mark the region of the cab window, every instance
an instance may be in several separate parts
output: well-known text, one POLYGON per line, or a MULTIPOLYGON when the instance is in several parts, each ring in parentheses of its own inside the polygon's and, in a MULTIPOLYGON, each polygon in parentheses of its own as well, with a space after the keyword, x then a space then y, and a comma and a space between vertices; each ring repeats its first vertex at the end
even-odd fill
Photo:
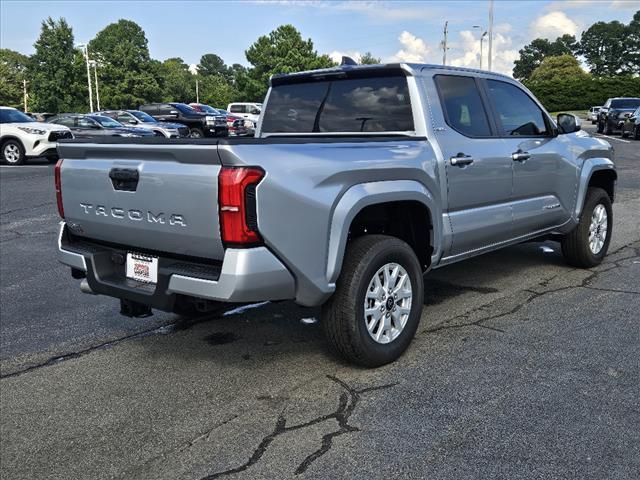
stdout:
POLYGON ((482 137, 492 135, 487 114, 474 78, 465 76, 445 75, 436 75, 434 79, 440 96, 447 124, 461 134, 471 137, 482 137))
POLYGON ((528 94, 518 87, 510 83, 496 80, 487 80, 487 91, 497 117, 498 126, 503 136, 545 136, 549 134, 549 130, 544 113, 528 94))

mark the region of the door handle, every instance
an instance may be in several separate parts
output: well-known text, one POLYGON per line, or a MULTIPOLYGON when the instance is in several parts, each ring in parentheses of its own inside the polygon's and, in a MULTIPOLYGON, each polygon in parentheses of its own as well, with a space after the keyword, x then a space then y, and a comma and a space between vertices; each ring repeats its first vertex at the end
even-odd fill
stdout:
POLYGON ((466 155, 465 154, 460 152, 455 156, 450 158, 450 161, 451 165, 461 167, 472 164, 474 161, 473 157, 466 155))
POLYGON ((530 159, 531 155, 527 152, 520 150, 518 150, 512 154, 512 160, 514 161, 523 162, 529 159, 530 159))

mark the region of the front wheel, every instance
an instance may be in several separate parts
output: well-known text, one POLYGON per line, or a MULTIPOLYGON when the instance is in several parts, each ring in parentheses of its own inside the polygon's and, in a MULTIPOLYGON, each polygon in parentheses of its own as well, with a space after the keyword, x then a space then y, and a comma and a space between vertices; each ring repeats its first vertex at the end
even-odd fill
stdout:
POLYGON ((640 140, 640 126, 636 126, 634 130, 633 140, 640 140))
POLYGON ((579 223, 573 231, 564 237, 561 243, 563 253, 568 263, 576 267, 585 268, 593 267, 601 263, 605 256, 611 239, 613 222, 613 216, 611 200, 606 191, 600 188, 590 187, 587 192, 579 223))
POLYGON ((604 134, 607 135, 612 135, 613 133, 613 129, 609 121, 605 121, 604 128, 604 134))
POLYGON ((335 294, 322 308, 322 326, 327 340, 333 351, 352 363, 368 367, 377 367, 394 361, 407 349, 417 330, 422 309, 424 290, 422 272, 419 261, 411 247, 400 239, 383 235, 369 235, 352 240, 346 251, 342 271, 337 283, 335 294))
POLYGON ((602 122, 598 121, 597 124, 597 133, 598 133, 602 134, 604 130, 604 126, 602 122))
POLYGON ((189 133, 189 137, 192 138, 203 138, 204 136, 203 132, 201 129, 197 128, 191 128, 189 133))
POLYGON ((21 143, 17 140, 9 139, 2 144, 2 159, 5 164, 14 166, 23 164, 26 160, 24 148, 21 143))

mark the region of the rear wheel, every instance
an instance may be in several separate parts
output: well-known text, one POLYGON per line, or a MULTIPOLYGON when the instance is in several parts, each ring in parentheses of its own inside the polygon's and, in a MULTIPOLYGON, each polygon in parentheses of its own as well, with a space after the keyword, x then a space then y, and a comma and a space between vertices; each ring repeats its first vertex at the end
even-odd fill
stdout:
POLYGON ((423 303, 423 279, 420 264, 411 247, 400 239, 383 235, 371 235, 357 238, 348 246, 342 270, 333 296, 322 308, 322 326, 329 345, 335 352, 350 362, 367 367, 377 367, 396 360, 408 347, 418 327, 423 303))
POLYGON ((189 133, 189 137, 192 138, 203 138, 204 136, 203 131, 199 128, 191 128, 189 133))
POLYGON ((17 140, 13 139, 9 139, 4 142, 1 150, 3 163, 10 165, 22 165, 25 161, 25 153, 24 148, 21 143, 17 140))
POLYGON ((561 243, 563 253, 568 263, 574 266, 582 268, 589 268, 600 264, 606 255, 611 238, 613 222, 611 201, 606 191, 600 188, 590 187, 588 191, 578 225, 572 232, 565 236, 561 243))
POLYGON ((603 133, 604 129, 604 126, 602 122, 598 121, 597 124, 597 133, 603 133))
POLYGON ((638 126, 635 126, 633 138, 635 139, 633 140, 640 140, 640 125, 636 125, 638 126))
POLYGON ((604 128, 604 133, 605 135, 609 135, 613 134, 613 130, 609 121, 605 121, 604 128))

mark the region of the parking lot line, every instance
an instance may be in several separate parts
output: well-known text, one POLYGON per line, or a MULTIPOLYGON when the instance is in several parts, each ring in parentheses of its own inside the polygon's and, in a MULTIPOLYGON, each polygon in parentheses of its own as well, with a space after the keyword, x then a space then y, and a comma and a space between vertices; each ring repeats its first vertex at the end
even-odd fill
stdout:
POLYGON ((626 143, 631 143, 629 142, 631 141, 620 138, 610 136, 602 134, 594 134, 597 136, 603 138, 611 139, 626 143))

